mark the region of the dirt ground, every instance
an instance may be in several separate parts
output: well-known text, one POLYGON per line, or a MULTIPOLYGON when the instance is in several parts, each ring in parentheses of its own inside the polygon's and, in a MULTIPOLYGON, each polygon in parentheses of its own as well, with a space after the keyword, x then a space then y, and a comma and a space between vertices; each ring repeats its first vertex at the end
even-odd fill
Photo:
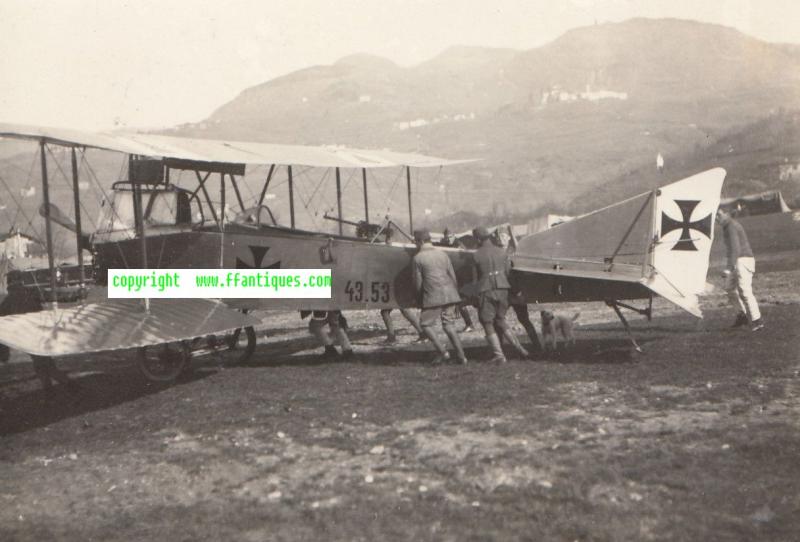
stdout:
POLYGON ((17 353, 0 371, 0 540, 515 540, 798 540, 800 525, 800 271, 757 274, 755 285, 768 327, 760 332, 727 329, 734 317, 718 290, 703 300, 707 319, 700 321, 658 302, 655 319, 630 318, 645 353, 634 354, 611 310, 598 305, 556 307, 561 313, 581 312, 577 346, 569 352, 498 366, 486 363, 489 353, 477 331, 466 335, 471 365, 431 367, 431 346, 411 343, 416 337, 396 313, 402 343, 387 348, 378 314, 349 314, 357 357, 349 362, 323 363, 297 314, 265 316, 266 333, 249 365, 221 368, 213 359, 200 364, 192 376, 172 386, 149 385, 138 373, 130 353, 60 360, 85 389, 77 399, 63 391, 46 403, 28 363, 17 353))

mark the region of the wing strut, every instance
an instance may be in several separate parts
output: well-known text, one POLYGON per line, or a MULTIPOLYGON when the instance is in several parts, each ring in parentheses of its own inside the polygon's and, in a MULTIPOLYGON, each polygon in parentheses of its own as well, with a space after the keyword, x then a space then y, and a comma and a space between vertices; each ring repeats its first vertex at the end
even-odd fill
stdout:
POLYGON ((240 193, 236 179, 234 175, 230 173, 229 177, 233 188, 241 211, 245 211, 244 203, 240 193))
POLYGON ((204 194, 213 218, 215 223, 219 222, 215 209, 211 200, 208 192, 205 186, 205 183, 208 179, 211 173, 212 172, 207 172, 205 176, 202 176, 199 170, 194 170, 199 184, 199 188, 194 191, 193 196, 201 189, 204 194))
MULTIPOLYGON (((47 169, 46 146, 45 140, 41 138, 40 143, 41 165, 41 170, 43 193, 43 197, 45 205, 45 217, 46 240, 48 260, 50 284, 50 300, 53 304, 53 308, 57 310, 58 306, 56 291, 56 277, 54 261, 52 233, 50 210, 49 187, 47 169)), ((49 298, 45 297, 46 301, 49 298)))
POLYGON ((290 218, 291 228, 294 229, 295 227, 295 219, 294 196, 294 191, 293 178, 292 165, 287 166, 288 176, 289 198, 290 214, 290 218))
MULTIPOLYGON (((147 249, 147 243, 143 210, 142 189, 140 183, 131 181, 133 193, 133 205, 135 217, 135 226, 141 241, 141 248, 142 254, 139 263, 140 267, 144 269, 148 268, 147 249)), ((149 298, 144 298, 145 313, 150 313, 150 302, 149 298)), ((131 172, 132 166, 134 159, 133 154, 129 158, 129 179, 132 179, 131 172)))
POLYGON ((413 223, 412 200, 411 178, 410 171, 410 166, 406 166, 407 191, 408 197, 409 224, 409 230, 413 233, 413 223))
POLYGON ((343 237, 343 227, 342 204, 342 194, 341 185, 340 168, 336 167, 335 170, 336 185, 337 199, 338 221, 339 235, 343 237))
POLYGON ((270 183, 273 173, 275 169, 275 164, 271 164, 269 171, 261 192, 258 202, 258 206, 262 205, 266 195, 268 187, 270 183))
POLYGON ((79 184, 77 160, 75 147, 71 147, 71 162, 73 186, 75 220, 77 251, 77 258, 79 270, 79 277, 80 281, 79 285, 80 291, 80 295, 83 296, 85 287, 85 274, 83 258, 83 251, 82 230, 80 205, 79 184))
POLYGON ((364 198, 365 220, 368 225, 369 223, 368 197, 367 184, 367 173, 366 168, 362 168, 362 174, 363 186, 364 198))

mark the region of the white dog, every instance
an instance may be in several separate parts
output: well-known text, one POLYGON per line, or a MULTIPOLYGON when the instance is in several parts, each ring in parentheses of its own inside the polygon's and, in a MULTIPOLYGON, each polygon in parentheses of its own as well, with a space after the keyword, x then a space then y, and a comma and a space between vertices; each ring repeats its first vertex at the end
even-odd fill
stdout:
POLYGON ((544 349, 547 350, 549 344, 552 350, 556 350, 558 341, 557 334, 560 334, 564 341, 565 345, 575 345, 574 327, 574 323, 580 316, 579 311, 571 318, 561 315, 556 315, 551 312, 546 310, 540 311, 541 319, 541 329, 544 349))

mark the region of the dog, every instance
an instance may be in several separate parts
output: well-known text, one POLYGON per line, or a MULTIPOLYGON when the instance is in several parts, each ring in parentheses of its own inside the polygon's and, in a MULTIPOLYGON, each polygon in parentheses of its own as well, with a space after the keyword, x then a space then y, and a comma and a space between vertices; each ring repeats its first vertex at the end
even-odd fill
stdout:
POLYGON ((560 334, 564 341, 565 346, 571 345, 575 345, 574 324, 580 316, 580 312, 576 313, 572 318, 562 315, 558 315, 546 310, 540 311, 543 348, 547 351, 548 345, 554 350, 556 350, 558 341, 557 334, 560 334))

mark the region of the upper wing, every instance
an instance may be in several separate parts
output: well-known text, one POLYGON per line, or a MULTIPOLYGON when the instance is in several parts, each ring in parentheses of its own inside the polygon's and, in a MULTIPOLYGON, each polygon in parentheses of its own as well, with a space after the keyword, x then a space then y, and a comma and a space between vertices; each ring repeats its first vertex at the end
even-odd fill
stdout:
POLYGON ((233 164, 267 164, 302 165, 315 167, 376 168, 404 166, 419 167, 435 167, 470 162, 475 160, 452 160, 409 153, 326 146, 306 146, 177 137, 149 134, 113 132, 91 132, 68 129, 0 123, 0 137, 5 137, 50 142, 61 145, 89 147, 137 155, 206 162, 219 162, 233 164))
POLYGON ((697 295, 704 290, 713 236, 713 223, 725 174, 723 169, 715 168, 583 216, 540 233, 519 240, 514 260, 516 280, 530 301, 581 301, 627 299, 645 297, 653 292, 662 296, 696 316, 701 316, 697 295))
POLYGON ((140 300, 117 300, 100 303, 92 303, 72 308, 17 314, 0 318, 0 343, 27 353, 42 356, 56 356, 131 348, 188 339, 258 324, 258 320, 228 307, 221 302, 203 299, 172 299, 168 300, 150 300, 150 310, 146 312, 140 300))

